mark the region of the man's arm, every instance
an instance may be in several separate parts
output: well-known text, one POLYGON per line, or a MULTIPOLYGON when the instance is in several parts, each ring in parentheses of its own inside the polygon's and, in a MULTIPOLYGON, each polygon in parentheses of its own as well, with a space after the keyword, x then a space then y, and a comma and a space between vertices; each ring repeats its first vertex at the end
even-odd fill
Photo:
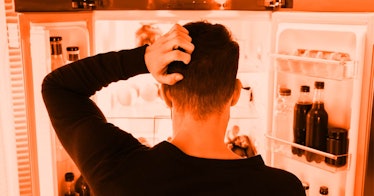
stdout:
POLYGON ((107 122, 104 116, 100 110, 90 98, 97 91, 113 82, 131 77, 135 75, 148 72, 144 62, 145 46, 131 50, 125 50, 117 52, 111 52, 86 58, 60 68, 52 72, 45 77, 42 86, 42 95, 53 126, 60 140, 64 147, 80 169, 95 167, 95 163, 114 154, 119 150, 126 150, 127 146, 139 145, 133 137, 107 122), (114 149, 118 146, 122 146, 122 149, 114 149))
POLYGON ((97 91, 113 82, 126 79, 141 73, 147 73, 149 69, 153 76, 160 82, 172 84, 181 79, 183 79, 175 74, 166 74, 167 65, 174 60, 178 60, 188 63, 190 59, 190 54, 193 50, 193 46, 187 32, 183 27, 176 25, 168 33, 164 35, 151 46, 145 46, 130 50, 126 50, 101 54, 83 59, 62 67, 52 72, 45 77, 42 86, 42 95, 53 126, 62 144, 87 179, 91 174, 97 177, 100 173, 105 176, 105 168, 112 169, 107 167, 100 167, 104 160, 110 160, 121 154, 125 154, 141 146, 141 145, 134 137, 115 126, 107 122, 104 116, 100 110, 90 98, 97 91), (186 53, 179 50, 174 50, 177 47, 185 48, 186 53))

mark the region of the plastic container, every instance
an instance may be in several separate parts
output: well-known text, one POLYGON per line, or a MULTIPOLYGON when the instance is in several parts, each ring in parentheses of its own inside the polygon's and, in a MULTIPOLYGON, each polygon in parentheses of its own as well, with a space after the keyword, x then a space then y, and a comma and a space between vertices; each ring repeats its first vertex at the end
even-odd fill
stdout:
POLYGON ((281 87, 283 88, 279 88, 278 95, 278 97, 276 101, 275 122, 275 137, 286 140, 291 142, 293 139, 291 132, 292 133, 293 110, 294 104, 292 100, 291 93, 291 89, 281 87))

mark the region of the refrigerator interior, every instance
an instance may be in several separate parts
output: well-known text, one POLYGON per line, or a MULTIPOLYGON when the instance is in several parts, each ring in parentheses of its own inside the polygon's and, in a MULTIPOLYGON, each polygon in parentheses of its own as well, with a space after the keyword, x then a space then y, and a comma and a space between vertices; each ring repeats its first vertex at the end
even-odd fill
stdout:
MULTIPOLYGON (((223 12, 197 11, 193 13, 186 11, 179 11, 167 12, 161 11, 147 12, 146 18, 143 11, 128 14, 121 12, 95 12, 95 52, 99 53, 117 50, 133 48, 139 46, 137 34, 147 25, 151 26, 152 32, 156 32, 161 35, 167 32, 175 23, 184 24, 191 21, 206 20, 224 24, 230 28, 235 39, 240 43, 241 51, 238 76, 244 87, 250 87, 250 90, 242 90, 239 102, 231 111, 231 117, 228 128, 230 131, 236 124, 240 129, 239 134, 244 134, 251 137, 259 153, 265 155, 265 141, 263 135, 267 128, 266 118, 267 105, 268 64, 266 58, 261 58, 268 53, 270 44, 267 38, 271 35, 263 32, 270 32, 270 12, 247 12, 243 13, 235 12, 223 12)), ((158 93, 160 84, 155 81, 150 74, 143 74, 110 85, 96 94, 95 99, 97 103, 109 120, 111 122, 141 139, 146 139, 149 145, 152 146, 163 140, 168 140, 172 135, 170 111, 158 93)), ((153 34, 148 31, 148 35, 153 34)))
POLYGON ((71 46, 78 46, 80 50, 80 57, 83 58, 90 55, 90 40, 87 25, 85 21, 77 21, 73 22, 57 22, 49 23, 31 22, 30 27, 30 45, 33 69, 33 73, 35 108, 36 132, 38 140, 38 159, 40 171, 39 174, 40 178, 39 180, 42 185, 41 193, 44 193, 52 195, 62 195, 62 192, 64 184, 64 176, 66 172, 73 172, 75 176, 75 181, 79 176, 80 172, 79 171, 62 146, 54 132, 50 123, 45 123, 50 121, 41 96, 41 86, 43 78, 51 71, 51 60, 50 56, 51 52, 49 37, 54 36, 62 36, 62 41, 61 42, 64 59, 67 60, 66 47, 71 46))

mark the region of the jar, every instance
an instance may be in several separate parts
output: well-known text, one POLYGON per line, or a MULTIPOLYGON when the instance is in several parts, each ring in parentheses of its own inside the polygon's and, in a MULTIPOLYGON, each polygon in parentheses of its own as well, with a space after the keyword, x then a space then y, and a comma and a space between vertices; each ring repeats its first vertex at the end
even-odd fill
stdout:
POLYGON ((67 52, 68 58, 69 63, 72 62, 79 60, 80 56, 79 58, 79 47, 77 46, 70 46, 66 48, 67 52))
MULTIPOLYGON (((338 155, 346 155, 348 151, 348 137, 347 139, 348 132, 347 130, 343 128, 333 127, 334 128, 329 128, 328 132, 328 136, 326 140, 326 152, 331 154, 338 155)), ((338 167, 343 166, 346 164, 347 160, 347 156, 338 156, 336 160, 331 158, 325 158, 325 162, 330 165, 332 165, 338 167)))

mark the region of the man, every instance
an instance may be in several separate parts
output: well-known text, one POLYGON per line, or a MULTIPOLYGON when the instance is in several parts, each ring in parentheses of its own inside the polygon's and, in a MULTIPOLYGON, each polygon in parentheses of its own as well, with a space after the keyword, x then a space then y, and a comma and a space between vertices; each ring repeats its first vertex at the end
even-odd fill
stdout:
POLYGON ((236 78, 239 54, 239 45, 232 39, 228 30, 222 25, 205 22, 195 22, 183 26, 177 25, 149 46, 144 46, 130 50, 101 54, 78 61, 60 68, 46 76, 42 86, 42 94, 53 126, 61 142, 78 167, 96 196, 107 195, 254 195, 305 195, 300 179, 288 172, 265 166, 260 155, 247 158, 243 158, 231 151, 224 142, 225 133, 230 115, 230 107, 236 103, 239 97, 241 84, 236 78), (164 141, 150 148, 142 144, 130 134, 107 122, 100 110, 89 97, 108 84, 140 74, 150 72, 162 85, 162 96, 172 113, 173 133, 172 141, 164 141))

